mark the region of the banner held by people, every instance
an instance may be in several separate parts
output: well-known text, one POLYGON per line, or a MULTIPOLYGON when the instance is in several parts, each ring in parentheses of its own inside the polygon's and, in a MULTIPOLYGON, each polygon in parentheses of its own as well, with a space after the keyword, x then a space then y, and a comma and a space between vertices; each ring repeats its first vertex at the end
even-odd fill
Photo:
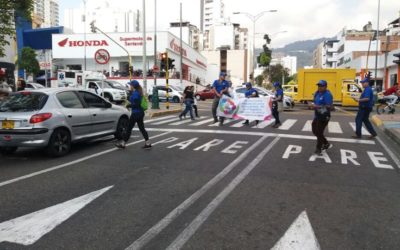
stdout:
POLYGON ((272 118, 272 114, 271 110, 272 106, 272 101, 270 97, 250 98, 234 98, 224 95, 220 99, 217 111, 217 115, 222 117, 229 118, 237 120, 269 120, 272 118))

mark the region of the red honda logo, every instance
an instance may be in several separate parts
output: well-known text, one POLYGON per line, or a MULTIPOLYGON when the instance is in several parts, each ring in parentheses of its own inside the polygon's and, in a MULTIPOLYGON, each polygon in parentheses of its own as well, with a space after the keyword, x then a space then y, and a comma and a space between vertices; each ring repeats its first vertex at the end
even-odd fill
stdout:
POLYGON ((66 44, 68 40, 68 38, 67 38, 63 40, 58 43, 58 44, 60 47, 64 47, 66 44))

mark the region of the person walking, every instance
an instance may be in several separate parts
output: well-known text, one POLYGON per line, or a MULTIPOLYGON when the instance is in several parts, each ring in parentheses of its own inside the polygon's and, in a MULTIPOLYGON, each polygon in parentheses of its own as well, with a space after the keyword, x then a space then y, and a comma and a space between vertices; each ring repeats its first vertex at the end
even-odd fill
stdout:
MULTIPOLYGON (((193 98, 194 101, 192 106, 193 106, 194 111, 196 118, 200 118, 199 113, 198 115, 198 111, 197 102, 198 102, 196 98, 193 98)), ((194 94, 194 86, 191 86, 191 90, 194 94)))
POLYGON ((362 123, 364 123, 366 127, 366 128, 370 134, 369 138, 371 139, 376 138, 377 134, 372 125, 369 119, 369 116, 373 108, 374 104, 373 90, 372 89, 369 85, 369 75, 362 80, 361 81, 362 85, 364 89, 359 99, 355 98, 353 99, 359 103, 359 109, 356 116, 355 120, 356 124, 356 129, 355 133, 357 133, 351 137, 359 139, 362 137, 362 123))
POLYGON ((191 88, 191 86, 187 86, 184 90, 183 97, 183 101, 185 104, 185 108, 183 112, 179 115, 179 119, 182 120, 182 116, 186 116, 187 112, 191 113, 190 114, 191 120, 195 120, 193 116, 192 106, 194 101, 193 98, 194 100, 193 96, 194 94, 191 88))
POLYGON ((143 136, 145 140, 145 145, 141 148, 148 149, 153 148, 149 141, 149 137, 147 132, 144 126, 144 118, 145 114, 143 109, 141 105, 142 98, 146 98, 143 95, 143 90, 138 81, 132 79, 129 83, 132 93, 129 100, 130 100, 131 114, 127 131, 123 135, 123 140, 117 142, 115 146, 119 148, 125 148, 127 143, 131 136, 132 130, 137 122, 139 129, 143 136))
MULTIPOLYGON (((215 95, 212 106, 212 114, 214 119, 214 123, 218 122, 217 112, 218 104, 219 106, 219 101, 222 96, 223 95, 228 93, 229 85, 229 83, 225 80, 226 74, 225 72, 221 72, 218 80, 215 80, 212 86, 212 89, 215 95)), ((222 126, 224 121, 224 117, 219 117, 219 125, 222 126)))
MULTIPOLYGON (((258 93, 256 89, 251 86, 253 85, 249 82, 248 82, 245 84, 246 88, 245 97, 248 98, 253 98, 258 97, 258 93)), ((242 124, 246 125, 250 125, 249 120, 247 120, 242 124)), ((256 126, 259 122, 257 119, 256 124, 256 126)))
POLYGON ((283 97, 284 95, 282 87, 281 89, 281 85, 279 82, 275 82, 274 81, 273 86, 275 89, 274 95, 272 101, 273 99, 272 106, 272 114, 275 119, 275 124, 271 127, 275 128, 279 128, 281 125, 280 119, 279 116, 279 111, 282 111, 283 109, 283 97))
POLYGON ((312 130, 313 134, 317 137, 317 143, 316 147, 315 154, 321 154, 323 149, 324 150, 331 148, 333 146, 327 140, 324 135, 324 131, 328 124, 331 116, 331 110, 333 110, 333 98, 331 92, 327 88, 327 83, 325 80, 321 80, 317 83, 318 89, 314 95, 314 101, 311 105, 311 107, 314 111, 314 118, 312 122, 312 130))

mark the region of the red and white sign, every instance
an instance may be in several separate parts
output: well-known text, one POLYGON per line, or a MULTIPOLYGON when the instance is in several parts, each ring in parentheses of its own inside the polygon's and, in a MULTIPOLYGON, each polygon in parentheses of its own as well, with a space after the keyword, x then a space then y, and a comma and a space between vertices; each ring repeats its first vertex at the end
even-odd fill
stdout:
POLYGON ((110 59, 110 55, 108 51, 104 49, 100 49, 96 51, 94 57, 95 61, 99 64, 106 64, 108 63, 110 59))
POLYGON ((49 62, 39 62, 40 69, 43 70, 47 69, 51 69, 51 63, 49 62))
POLYGON ((109 45, 106 40, 85 40, 87 41, 81 40, 69 40, 69 38, 66 38, 59 42, 58 41, 58 46, 63 47, 82 47, 86 45, 88 47, 89 47, 108 46, 110 46, 109 45))
POLYGON ((153 68, 152 68, 154 72, 159 72, 160 69, 159 68, 157 65, 153 65, 153 68))

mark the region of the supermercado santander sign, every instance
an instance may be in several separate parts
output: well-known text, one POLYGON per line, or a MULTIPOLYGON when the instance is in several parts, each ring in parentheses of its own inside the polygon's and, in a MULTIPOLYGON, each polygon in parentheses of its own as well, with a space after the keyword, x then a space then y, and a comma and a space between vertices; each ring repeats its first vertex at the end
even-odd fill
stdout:
MULTIPOLYGON (((53 58, 62 59, 83 59, 85 50, 86 50, 86 55, 93 55, 99 49, 104 49, 108 51, 111 57, 126 57, 127 53, 111 40, 102 34, 95 33, 86 33, 86 40, 83 34, 53 34, 52 41, 53 58)), ((143 43, 144 41, 142 33, 108 33, 109 36, 130 52, 131 56, 142 56, 143 52, 143 43)), ((157 51, 161 52, 167 49, 174 52, 177 58, 181 49, 179 45, 179 39, 168 32, 159 32, 157 35, 157 51)), ((198 52, 184 43, 182 50, 184 58, 203 68, 206 68, 206 59, 198 52)), ((149 32, 146 36, 147 50, 147 55, 153 55, 154 53, 153 39, 154 34, 149 32)))

